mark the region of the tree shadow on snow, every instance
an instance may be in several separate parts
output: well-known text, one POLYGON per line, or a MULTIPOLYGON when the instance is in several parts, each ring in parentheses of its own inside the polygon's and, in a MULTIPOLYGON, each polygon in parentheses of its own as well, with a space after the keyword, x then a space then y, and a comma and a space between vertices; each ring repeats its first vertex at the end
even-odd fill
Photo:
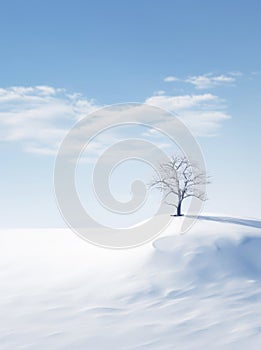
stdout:
MULTIPOLYGON (((214 216, 200 215, 199 217, 198 215, 198 220, 212 221, 216 222, 225 223, 235 224, 244 226, 257 228, 261 228, 261 220, 251 219, 244 219, 232 217, 220 216, 214 216)), ((192 218, 195 216, 187 216, 192 218)))

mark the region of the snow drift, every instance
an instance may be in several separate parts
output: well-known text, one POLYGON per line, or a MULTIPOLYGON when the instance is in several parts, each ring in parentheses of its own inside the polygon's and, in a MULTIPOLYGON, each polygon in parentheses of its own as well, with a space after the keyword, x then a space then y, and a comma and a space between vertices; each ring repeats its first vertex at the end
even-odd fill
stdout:
POLYGON ((102 249, 88 244, 68 230, 2 230, 0 234, 1 239, 0 266, 1 285, 0 296, 1 317, 0 324, 0 346, 1 350, 22 349, 98 349, 158 349, 197 349, 204 347, 215 349, 239 349, 258 350, 261 343, 261 221, 223 217, 202 216, 190 232, 184 235, 175 234, 181 219, 173 218, 173 222, 163 235, 153 242, 137 248, 119 251, 102 249))

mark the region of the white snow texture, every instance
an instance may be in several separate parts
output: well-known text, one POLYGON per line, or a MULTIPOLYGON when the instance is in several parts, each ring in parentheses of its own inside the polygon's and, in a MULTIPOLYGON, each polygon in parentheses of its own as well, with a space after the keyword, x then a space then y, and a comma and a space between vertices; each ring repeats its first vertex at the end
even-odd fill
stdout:
POLYGON ((183 235, 176 234, 181 219, 175 218, 165 233, 153 242, 140 247, 128 250, 109 250, 93 246, 82 240, 68 229, 1 230, 0 261, 0 275, 1 279, 0 298, 1 315, 0 324, 0 350, 26 349, 43 350, 98 350, 111 349, 115 350, 154 349, 186 350, 191 349, 259 350, 261 346, 261 221, 206 215, 201 217, 191 231, 183 235))

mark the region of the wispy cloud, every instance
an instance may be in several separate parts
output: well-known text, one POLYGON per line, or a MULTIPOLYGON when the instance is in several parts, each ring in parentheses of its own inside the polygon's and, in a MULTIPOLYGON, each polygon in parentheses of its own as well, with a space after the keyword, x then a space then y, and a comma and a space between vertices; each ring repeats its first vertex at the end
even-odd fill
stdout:
POLYGON ((63 89, 58 89, 47 86, 38 86, 34 87, 12 87, 5 89, 0 89, 0 122, 1 128, 0 135, 2 141, 12 141, 21 142, 24 151, 42 154, 54 154, 60 142, 65 135, 67 131, 76 121, 97 108, 94 101, 85 99, 79 94, 69 94, 63 89))
POLYGON ((159 106, 168 110, 175 111, 177 110, 190 108, 198 106, 202 106, 202 105, 210 102, 214 102, 218 100, 217 96, 207 93, 208 94, 190 95, 186 95, 170 96, 166 95, 154 96, 147 98, 145 102, 154 105, 159 106))
POLYGON ((225 85, 234 83, 236 80, 234 76, 227 75, 221 74, 223 75, 216 75, 216 76, 210 73, 210 74, 201 75, 197 76, 190 76, 184 81, 193 85, 198 89, 206 89, 221 85, 225 85))
POLYGON ((178 117, 187 125, 194 135, 199 136, 215 136, 223 121, 230 118, 229 114, 225 110, 224 101, 212 94, 207 93, 205 94, 197 94, 189 95, 171 96, 165 95, 149 97, 146 101, 146 103, 163 108, 173 113, 177 112, 178 117))
POLYGON ((196 89, 207 89, 223 85, 233 84, 236 82, 236 78, 242 75, 242 73, 238 72, 230 72, 232 73, 216 75, 212 73, 202 74, 204 75, 199 75, 189 76, 185 78, 180 78, 173 76, 168 76, 163 80, 166 82, 180 82, 189 84, 193 85, 196 89))
POLYGON ((165 90, 157 90, 159 91, 155 91, 154 94, 155 95, 164 95, 166 93, 165 90))
POLYGON ((179 81, 180 79, 174 76, 168 76, 164 78, 165 83, 166 82, 170 82, 179 81))
MULTIPOLYGON (((60 144, 65 135, 75 123, 82 118, 101 107, 94 100, 88 99, 77 93, 69 93, 65 90, 47 86, 25 87, 20 87, 0 88, 0 136, 2 141, 19 143, 24 151, 41 155, 55 155, 60 144)), ((223 108, 223 102, 215 95, 209 93, 188 95, 188 94, 175 96, 167 95, 163 90, 157 93, 159 94, 146 98, 145 103, 161 107, 172 112, 178 112, 180 118, 184 121, 194 134, 202 136, 214 135, 223 120, 229 118, 223 108)), ((100 123, 99 116, 90 119, 87 126, 89 130, 96 129, 100 123)), ((93 147, 93 153, 101 151, 101 143, 106 144, 106 139, 99 138, 93 147)), ((112 124, 115 122, 115 114, 107 114, 112 124)), ((161 121, 156 121, 160 125, 161 121)))

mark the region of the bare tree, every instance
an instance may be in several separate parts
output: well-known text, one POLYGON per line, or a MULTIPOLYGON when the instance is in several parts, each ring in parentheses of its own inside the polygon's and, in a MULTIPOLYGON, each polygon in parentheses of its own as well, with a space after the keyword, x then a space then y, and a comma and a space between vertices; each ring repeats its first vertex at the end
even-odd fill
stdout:
POLYGON ((150 185, 151 188, 156 188, 164 194, 164 199, 167 204, 176 207, 176 216, 182 216, 182 204, 185 199, 191 197, 195 197, 202 201, 206 200, 206 195, 204 189, 205 184, 209 183, 208 178, 204 172, 198 168, 197 164, 191 164, 187 158, 183 156, 172 156, 169 161, 169 162, 161 164, 160 167, 159 176, 155 179, 154 179, 150 185))

